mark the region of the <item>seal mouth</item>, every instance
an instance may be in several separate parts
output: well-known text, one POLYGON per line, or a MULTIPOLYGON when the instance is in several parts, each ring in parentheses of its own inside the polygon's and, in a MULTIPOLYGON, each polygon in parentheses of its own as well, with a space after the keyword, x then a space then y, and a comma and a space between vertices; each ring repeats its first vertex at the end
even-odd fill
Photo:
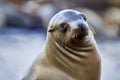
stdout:
POLYGON ((72 38, 75 39, 84 39, 88 34, 88 33, 87 29, 82 30, 80 29, 75 29, 73 32, 72 38))
POLYGON ((84 37, 88 34, 86 33, 82 34, 79 34, 75 36, 75 39, 81 39, 86 38, 84 37))
POLYGON ((65 45, 70 45, 74 42, 77 42, 75 43, 80 42, 83 40, 87 38, 88 34, 88 30, 86 29, 81 31, 81 29, 77 28, 76 29, 72 29, 68 31, 67 32, 67 33, 63 39, 62 38, 62 43, 65 45))

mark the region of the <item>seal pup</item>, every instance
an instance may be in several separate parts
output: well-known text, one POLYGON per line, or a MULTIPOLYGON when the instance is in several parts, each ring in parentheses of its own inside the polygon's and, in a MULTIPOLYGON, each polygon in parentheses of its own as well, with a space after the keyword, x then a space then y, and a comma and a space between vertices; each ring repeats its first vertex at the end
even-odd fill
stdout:
POLYGON ((88 25, 86 16, 82 13, 79 12, 75 10, 67 9, 68 10, 63 10, 59 12, 54 16, 53 17, 50 22, 48 28, 46 44, 41 53, 35 61, 26 75, 22 80, 100 80, 100 62, 99 51, 96 43, 93 36, 94 30, 88 25))

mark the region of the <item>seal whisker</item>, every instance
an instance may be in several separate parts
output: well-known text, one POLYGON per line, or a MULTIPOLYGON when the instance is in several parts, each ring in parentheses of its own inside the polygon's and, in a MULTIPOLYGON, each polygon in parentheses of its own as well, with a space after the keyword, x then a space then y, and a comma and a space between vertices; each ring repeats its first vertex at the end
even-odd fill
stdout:
POLYGON ((68 37, 66 34, 65 36, 62 40, 62 42, 65 46, 67 43, 67 38, 68 40, 67 36, 68 37))

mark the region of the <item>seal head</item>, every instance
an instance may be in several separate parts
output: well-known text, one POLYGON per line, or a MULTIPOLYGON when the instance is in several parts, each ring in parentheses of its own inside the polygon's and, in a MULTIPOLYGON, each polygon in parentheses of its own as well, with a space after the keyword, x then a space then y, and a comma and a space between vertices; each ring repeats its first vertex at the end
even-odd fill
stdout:
POLYGON ((27 77, 27 80, 100 80, 100 59, 98 54, 99 52, 97 48, 97 46, 93 36, 93 29, 88 25, 86 17, 84 14, 74 10, 68 9, 67 10, 63 10, 56 14, 51 20, 49 24, 48 29, 47 38, 45 46, 42 51, 41 54, 36 60, 31 69, 31 71, 27 77))
POLYGON ((61 42, 66 45, 71 44, 71 40, 72 42, 75 41, 76 43, 79 42, 84 39, 88 37, 89 36, 88 33, 89 35, 91 29, 91 31, 95 31, 90 27, 89 26, 87 22, 87 19, 85 15, 85 14, 79 12, 74 10, 71 10, 67 9, 69 10, 64 10, 56 14, 51 20, 48 28, 48 32, 51 32, 54 37, 55 35, 54 39, 59 42, 61 42), (57 35, 56 33, 57 31, 57 35), (53 32, 55 33, 52 33, 53 32))

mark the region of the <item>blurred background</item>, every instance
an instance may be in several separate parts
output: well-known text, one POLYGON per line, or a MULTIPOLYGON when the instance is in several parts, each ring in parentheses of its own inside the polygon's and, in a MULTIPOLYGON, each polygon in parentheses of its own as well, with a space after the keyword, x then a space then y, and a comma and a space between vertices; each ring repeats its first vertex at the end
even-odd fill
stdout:
POLYGON ((45 43, 46 37, 46 31, 49 21, 53 15, 57 13, 58 11, 69 8, 74 9, 86 14, 87 16, 87 20, 90 26, 92 26, 95 30, 96 31, 95 38, 98 44, 98 46, 101 52, 101 57, 102 63, 101 61, 102 67, 101 76, 101 80, 120 80, 120 0, 0 0, 0 79, 3 80, 20 80, 29 66, 40 52, 40 51, 45 43))

